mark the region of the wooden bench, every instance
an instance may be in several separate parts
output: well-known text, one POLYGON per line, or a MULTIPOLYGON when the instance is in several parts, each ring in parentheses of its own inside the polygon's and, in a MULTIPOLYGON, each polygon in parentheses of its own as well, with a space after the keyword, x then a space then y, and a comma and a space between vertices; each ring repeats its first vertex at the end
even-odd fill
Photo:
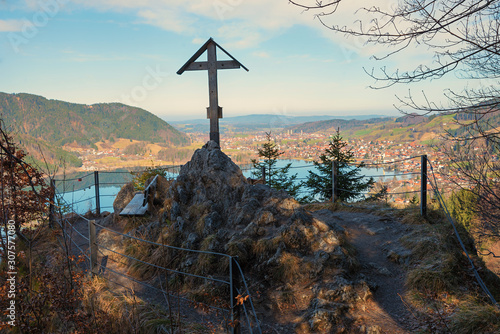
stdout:
POLYGON ((150 203, 154 197, 156 192, 156 188, 158 175, 156 175, 149 185, 146 188, 143 193, 137 193, 134 197, 120 213, 119 216, 144 216, 148 210, 150 203))

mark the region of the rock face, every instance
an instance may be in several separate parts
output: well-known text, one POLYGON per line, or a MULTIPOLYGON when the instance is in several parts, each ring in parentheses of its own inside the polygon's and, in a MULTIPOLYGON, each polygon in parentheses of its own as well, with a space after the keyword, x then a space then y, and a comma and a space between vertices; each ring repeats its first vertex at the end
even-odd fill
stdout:
POLYGON ((128 204, 133 198, 136 192, 138 191, 136 191, 132 182, 129 182, 123 186, 117 195, 113 203, 113 207, 115 215, 118 215, 128 204))
POLYGON ((182 167, 178 178, 170 187, 168 195, 172 200, 169 220, 175 221, 180 217, 186 221, 203 216, 206 224, 207 232, 219 225, 232 229, 244 228, 250 223, 254 221, 260 225, 282 225, 277 224, 281 214, 289 214, 300 208, 299 204, 284 192, 278 192, 262 184, 251 185, 247 181, 238 166, 231 161, 218 147, 216 143, 211 141, 194 153, 192 160, 182 167))
MULTIPOLYGON (((349 281, 346 274, 356 266, 356 259, 343 247, 344 241, 342 228, 330 222, 326 223, 314 218, 284 191, 278 191, 266 185, 249 183, 240 170, 220 149, 212 140, 194 153, 192 160, 182 167, 179 176, 171 185, 167 193, 160 223, 167 228, 167 243, 185 248, 209 250, 237 256, 249 281, 254 282, 255 289, 261 292, 261 298, 254 297, 254 301, 261 312, 275 321, 290 317, 287 330, 303 333, 344 331, 352 321, 344 315, 359 301, 371 296, 370 290, 364 281, 349 281)), ((191 258, 183 260, 182 265, 211 270, 213 263, 201 263, 201 259, 191 258)))

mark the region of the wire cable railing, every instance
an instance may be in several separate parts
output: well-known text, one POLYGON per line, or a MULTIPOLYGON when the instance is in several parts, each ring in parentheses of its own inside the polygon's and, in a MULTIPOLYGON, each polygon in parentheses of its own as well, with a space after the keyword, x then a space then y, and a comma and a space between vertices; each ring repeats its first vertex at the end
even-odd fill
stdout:
MULTIPOLYGON (((407 158, 377 163, 364 164, 354 163, 346 163, 347 167, 340 167, 349 170, 350 167, 354 168, 365 167, 380 167, 384 173, 375 174, 371 171, 365 175, 356 176, 356 178, 363 179, 380 179, 376 183, 384 185, 385 182, 398 182, 398 186, 392 185, 393 190, 380 194, 384 196, 389 196, 395 201, 402 196, 418 193, 420 190, 412 189, 411 184, 417 184, 416 180, 412 176, 420 175, 422 171, 415 171, 416 166, 412 165, 402 171, 400 167, 391 173, 386 173, 384 167, 389 165, 402 163, 422 156, 412 156, 407 158), (410 190, 400 191, 396 191, 398 188, 407 186, 410 185, 410 190), (396 178, 391 181, 390 178, 396 178)), ((319 190, 317 184, 311 187, 306 182, 312 179, 310 175, 306 175, 302 172, 298 174, 294 174, 293 182, 300 188, 294 191, 295 197, 299 200, 310 202, 320 201, 333 198, 333 185, 329 185, 327 189, 319 190)), ((252 174, 252 177, 261 178, 265 175, 265 183, 268 183, 270 178, 274 177, 273 171, 266 167, 262 169, 256 167, 244 168, 245 173, 252 174)), ((363 199, 370 195, 376 195, 377 193, 373 191, 356 192, 351 189, 347 189, 336 187, 337 195, 343 192, 353 195, 359 195, 358 199, 351 196, 350 200, 358 201, 363 199)), ((331 176, 325 174, 324 170, 319 169, 316 171, 312 170, 321 166, 317 163, 308 165, 292 166, 289 169, 308 169, 310 173, 315 174, 324 179, 331 176)), ((329 168, 331 168, 331 162, 327 162, 329 168)), ((324 182, 332 183, 332 179, 324 182)), ((274 167, 277 169, 283 168, 281 167, 274 167)), ((361 173, 366 172, 361 169, 361 173)))
MULTIPOLYGON (((85 256, 89 261, 90 259, 90 258, 81 248, 67 232, 59 220, 56 220, 57 224, 59 225, 63 232, 66 238, 70 240, 78 249, 83 256, 85 256)), ((74 229, 74 228, 70 223, 71 228, 74 229)), ((77 230, 76 231, 79 233, 77 230)), ((88 241, 88 238, 87 239, 88 241)))
MULTIPOLYGON (((256 315, 256 313, 248 286, 242 269, 239 263, 240 262, 234 261, 236 264, 243 282, 243 286, 245 289, 246 294, 249 296, 249 303, 251 307, 252 311, 252 315, 254 315, 257 328, 258 332, 261 333, 262 331, 260 327, 260 323, 256 315)), ((249 328, 253 328, 252 327, 249 321, 249 328)), ((246 309, 244 303, 243 304, 246 314, 246 309)), ((247 320, 250 321, 248 315, 247 316, 247 320)), ((243 293, 239 292, 237 292, 241 295, 243 293)))
POLYGON ((130 260, 137 261, 137 262, 163 270, 177 274, 188 276, 196 278, 204 279, 220 283, 229 285, 231 283, 230 282, 209 277, 202 276, 198 275, 167 268, 141 260, 125 254, 123 254, 105 247, 101 244, 97 244, 95 245, 99 247, 97 248, 102 248, 113 253, 126 258, 130 260))
POLYGON ((458 240, 460 245, 468 260, 477 282, 483 291, 489 298, 496 307, 500 309, 500 306, 495 299, 480 276, 475 265, 468 252, 465 246, 454 222, 443 198, 439 190, 437 185, 437 181, 435 177, 433 169, 433 165, 429 162, 429 166, 430 166, 434 181, 434 186, 428 174, 427 177, 432 188, 435 193, 441 207, 444 212, 447 219, 452 226, 455 234, 458 240))
POLYGON ((70 226, 73 231, 74 231, 84 239, 87 241, 89 241, 89 238, 84 235, 75 228, 69 221, 70 220, 64 219, 64 222, 70 226))
POLYGON ((229 258, 231 258, 231 256, 226 254, 214 252, 206 251, 195 250, 167 245, 143 239, 138 238, 131 235, 125 234, 122 233, 106 227, 101 225, 97 223, 95 223, 95 225, 102 228, 103 229, 108 231, 122 236, 126 238, 130 238, 139 241, 162 247, 166 247, 167 248, 181 251, 185 251, 194 253, 203 254, 214 255, 229 258))
POLYGON ((55 191, 56 201, 53 202, 58 203, 62 203, 63 206, 59 205, 55 205, 60 209, 70 208, 72 213, 76 215, 80 218, 86 220, 87 222, 91 221, 89 219, 83 216, 74 209, 74 207, 73 203, 71 204, 69 204, 59 192, 56 187, 55 191))
POLYGON ((107 271, 111 272, 134 282, 141 285, 169 295, 189 303, 194 303, 202 305, 209 308, 215 309, 219 311, 227 312, 230 310, 226 309, 220 308, 216 306, 210 305, 183 297, 175 295, 173 295, 167 292, 160 288, 156 287, 155 286, 136 279, 131 276, 124 274, 120 272, 107 267, 101 266, 103 265, 98 264, 100 267, 107 271))
MULTIPOLYGON (((229 281, 212 277, 193 274, 163 267, 119 252, 103 245, 97 241, 93 244, 99 249, 99 253, 104 256, 102 250, 110 252, 120 257, 146 265, 156 269, 175 274, 199 279, 229 286, 233 283, 229 281)), ((179 294, 174 295, 153 285, 132 277, 112 268, 107 267, 98 261, 95 264, 99 271, 99 275, 111 282, 115 282, 107 277, 103 276, 106 271, 113 273, 148 288, 154 289, 163 293, 194 305, 200 305, 206 308, 224 312, 230 312, 230 309, 218 307, 180 296, 179 294)), ((124 237, 155 245, 177 250, 201 254, 201 253, 222 256, 237 264, 244 286, 244 291, 250 296, 245 278, 238 262, 232 257, 226 254, 214 252, 193 250, 161 244, 122 233, 108 228, 77 214, 76 217, 84 219, 88 223, 100 228, 124 237)), ((92 256, 87 255, 87 252, 82 249, 67 230, 74 231, 81 237, 88 242, 91 248, 90 238, 81 233, 77 228, 66 219, 56 221, 63 230, 64 234, 87 259, 92 262, 92 256)), ((258 321, 251 298, 249 298, 249 302, 253 311, 254 320, 247 319, 246 323, 250 325, 249 329, 251 333, 262 333, 258 321), (251 323, 256 323, 257 330, 252 329, 251 323)), ((245 318, 252 316, 244 302, 241 306, 244 310, 245 318)), ((116 260, 111 257, 111 260, 122 265, 131 265, 116 260)))
MULTIPOLYGON (((97 242, 93 243, 97 249, 102 249, 110 252, 118 256, 161 270, 171 273, 226 285, 231 285, 231 282, 221 279, 208 276, 204 276, 167 268, 145 261, 136 258, 111 249, 97 242)), ((77 218, 84 219, 89 224, 94 224, 95 226, 126 238, 135 240, 157 246, 175 250, 201 254, 206 254, 225 257, 230 261, 233 260, 237 263, 230 255, 215 252, 195 250, 166 245, 143 239, 116 231, 90 220, 78 213, 75 213, 77 218)), ((107 270, 144 286, 155 289, 164 293, 164 291, 152 285, 131 277, 111 268, 105 268, 102 264, 97 261, 96 266, 104 271, 107 270)), ((58 224, 63 228, 65 236, 73 243, 80 253, 84 255, 88 260, 92 262, 92 256, 87 255, 85 251, 79 246, 63 226, 58 219, 58 224)), ((229 312, 230 310, 211 305, 204 304, 187 298, 171 295, 187 302, 202 305, 208 308, 220 311, 229 312)), ((75 231, 82 238, 90 243, 89 238, 84 235, 72 224, 67 219, 63 219, 64 222, 71 231, 75 231)), ((56 195, 60 204, 73 209, 73 203, 69 203, 64 199, 60 193, 56 191, 56 195)), ((240 267, 242 280, 246 283, 240 267)), ((261 333, 260 329, 255 333, 261 333)), ((242 307, 246 307, 243 303, 242 307)), ((248 312, 244 313, 248 316, 248 312)), ((114 261, 118 263, 121 261, 114 261)), ((255 332, 250 329, 252 333, 255 332)))
MULTIPOLYGON (((224 257, 235 261, 237 269, 242 280, 243 285, 236 289, 240 296, 246 295, 251 296, 242 270, 238 262, 229 255, 220 253, 187 249, 163 244, 139 238, 132 235, 119 232, 95 222, 95 226, 128 239, 132 239, 160 247, 186 252, 191 252, 201 254, 207 254, 224 257)), ((119 257, 125 258, 129 260, 149 266, 158 270, 163 270, 177 275, 181 275, 227 285, 231 282, 222 279, 194 274, 178 270, 166 268, 162 266, 142 260, 106 247, 100 243, 96 242, 95 245, 103 255, 101 249, 108 251, 119 257)), ((241 305, 244 312, 247 324, 253 333, 252 324, 258 332, 261 332, 260 323, 256 315, 254 306, 251 298, 248 298, 249 302, 241 305), (254 315, 254 319, 250 318, 254 315)), ((409 172, 375 175, 364 175, 363 178, 372 178, 405 177, 422 173, 409 171, 409 172)), ((127 278, 135 282, 155 289, 164 293, 165 291, 150 284, 146 283, 124 274, 110 268, 104 268, 110 271, 127 278)), ((407 190, 409 191, 389 192, 382 194, 385 196, 395 196, 419 193, 422 190, 407 190)), ((338 191, 356 194, 362 196, 372 195, 375 193, 368 191, 355 191, 337 187, 338 191)), ((399 163, 407 161, 417 157, 411 157, 405 159, 375 164, 364 164, 364 166, 380 166, 399 163)), ((70 206, 73 209, 75 204, 96 199, 96 195, 83 200, 73 201, 70 206)), ((118 185, 123 183, 115 182, 101 182, 100 185, 118 185)), ((313 167, 312 166, 296 166, 290 167, 296 169, 303 169, 313 167)), ((73 225, 69 224, 69 228, 76 230, 80 236, 85 238, 73 225)), ((70 238, 71 240, 86 257, 90 259, 76 243, 70 238)), ((84 219, 90 224, 90 220, 77 213, 78 217, 84 219)), ((244 170, 249 173, 256 170, 253 167, 244 170)), ((112 197, 116 195, 104 194, 98 197, 112 197)), ((63 203, 69 204, 62 197, 61 193, 58 194, 63 203)), ((111 257, 112 260, 123 265, 124 263, 116 260, 111 257)), ((300 181, 308 178, 296 178, 300 181)), ((307 193, 301 190, 296 193, 307 193)), ((230 310, 227 309, 220 309, 226 312, 230 310)), ((100 269, 103 265, 97 263, 100 269)), ((193 302, 192 300, 186 299, 186 301, 193 302)), ((434 172, 431 164, 431 172, 434 172)), ((436 197, 442 197, 439 193, 436 197)), ((92 175, 88 173, 85 177, 92 175)), ((430 179, 429 182, 434 189, 430 179)), ((325 192, 331 189, 326 188, 325 192)), ((75 179, 80 181, 80 178, 75 179)))
MULTIPOLYGON (((381 166, 399 163, 415 159, 416 158, 420 158, 420 156, 413 156, 406 158, 392 161, 388 161, 376 163, 363 163, 364 168, 365 167, 372 166, 381 166)), ((356 166, 360 164, 348 163, 349 165, 356 166)))
POLYGON ((368 175, 362 176, 365 178, 369 178, 371 177, 376 178, 393 177, 400 177, 408 175, 420 175, 420 173, 418 172, 409 172, 409 173, 391 174, 370 175, 368 175))
POLYGON ((73 178, 65 179, 67 178, 59 179, 54 179, 54 181, 62 182, 79 181, 83 180, 85 178, 94 175, 91 173, 89 173, 82 176, 73 178))

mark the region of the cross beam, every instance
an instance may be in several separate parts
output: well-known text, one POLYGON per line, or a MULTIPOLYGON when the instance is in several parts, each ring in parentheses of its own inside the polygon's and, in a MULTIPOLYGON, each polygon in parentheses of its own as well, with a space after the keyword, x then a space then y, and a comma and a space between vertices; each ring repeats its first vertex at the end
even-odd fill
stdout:
POLYGON ((207 109, 207 116, 210 120, 210 139, 216 142, 220 147, 219 118, 222 118, 222 109, 218 104, 217 70, 224 69, 235 69, 242 68, 248 71, 248 69, 237 60, 219 45, 211 38, 178 70, 176 74, 180 75, 185 71, 208 70, 209 92, 209 106, 207 109), (217 47, 232 59, 230 60, 218 61, 217 58, 217 47), (196 61, 206 50, 207 52, 207 61, 196 61))

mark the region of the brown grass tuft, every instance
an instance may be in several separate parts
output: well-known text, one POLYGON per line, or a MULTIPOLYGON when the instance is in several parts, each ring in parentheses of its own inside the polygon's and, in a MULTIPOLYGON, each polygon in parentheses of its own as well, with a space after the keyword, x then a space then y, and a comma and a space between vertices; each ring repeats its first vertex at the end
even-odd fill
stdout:
POLYGON ((304 269, 302 266, 302 260, 298 257, 294 255, 287 252, 283 252, 279 260, 279 264, 277 268, 273 271, 272 275, 275 280, 280 282, 292 284, 298 280, 302 277, 302 269, 304 269))
POLYGON ((490 305, 465 304, 454 316, 451 323, 451 331, 458 334, 481 333, 500 333, 500 311, 496 308, 490 305))

